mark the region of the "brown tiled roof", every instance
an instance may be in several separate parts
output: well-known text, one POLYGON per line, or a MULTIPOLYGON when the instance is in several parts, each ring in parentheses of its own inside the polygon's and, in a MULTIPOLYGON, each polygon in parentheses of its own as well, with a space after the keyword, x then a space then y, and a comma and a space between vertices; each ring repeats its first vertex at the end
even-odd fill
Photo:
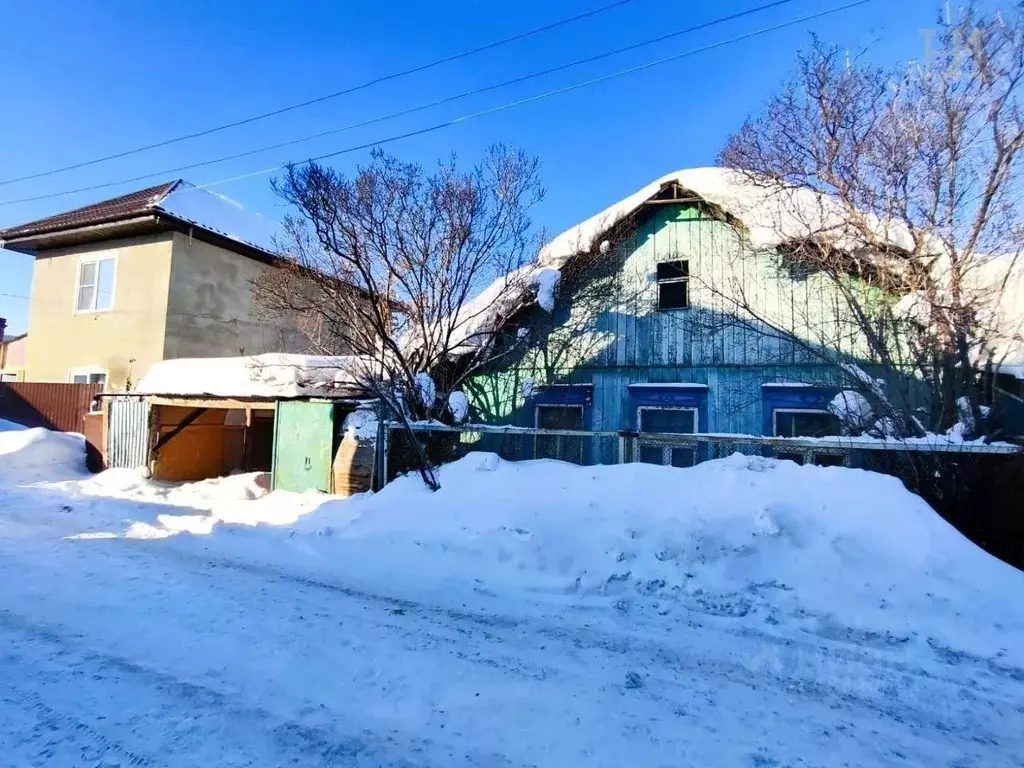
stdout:
POLYGON ((99 224, 145 214, 157 206, 181 181, 175 180, 115 198, 19 225, 0 231, 0 239, 7 240, 45 233, 99 224))

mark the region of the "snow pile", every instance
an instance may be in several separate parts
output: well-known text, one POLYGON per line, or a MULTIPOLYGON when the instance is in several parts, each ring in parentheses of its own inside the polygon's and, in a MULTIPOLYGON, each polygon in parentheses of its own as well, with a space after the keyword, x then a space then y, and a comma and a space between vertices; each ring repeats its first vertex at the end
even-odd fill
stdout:
POLYGON ((378 432, 378 420, 376 412, 372 408, 361 407, 345 416, 343 424, 343 431, 346 437, 357 438, 361 440, 376 440, 378 432))
POLYGON ((456 423, 461 423, 468 417, 469 411, 469 402, 467 396, 462 391, 454 391, 449 394, 448 401, 448 407, 456 423))
POLYGON ((860 431, 869 426, 873 419, 873 412, 871 406, 866 397, 860 393, 853 390, 846 390, 838 393, 828 405, 828 409, 841 423, 845 433, 860 431))
POLYGON ((15 422, 3 419, 0 419, 0 432, 5 431, 13 431, 26 429, 25 426, 15 422))
POLYGON ((50 480, 68 479, 85 474, 85 449, 83 436, 79 434, 54 432, 43 428, 17 429, 0 431, 0 484, 19 484, 50 480))
POLYGON ((428 410, 433 407, 437 397, 437 392, 436 385, 429 373, 424 372, 420 372, 415 375, 414 379, 419 399, 422 405, 428 410))
MULTIPOLYGON (((276 519, 297 521, 287 532, 253 530, 248 538, 215 535, 201 542, 203 549, 248 559, 255 557, 367 588, 383 583, 404 594, 444 594, 469 599, 480 594, 601 605, 629 613, 702 614, 759 627, 787 627, 840 640, 886 644, 918 643, 994 656, 1016 653, 1024 663, 1024 608, 1020 604, 1024 575, 976 548, 894 478, 859 470, 814 467, 738 454, 684 470, 640 464, 583 468, 554 461, 504 462, 494 454, 475 453, 441 468, 441 490, 431 494, 416 475, 400 478, 380 492, 337 501, 274 494, 249 505, 284 505, 276 519)), ((145 532, 156 538, 195 528, 200 522, 165 520, 145 532)))
POLYGON ((556 294, 561 278, 561 274, 558 269, 551 267, 541 267, 535 274, 534 281, 537 288, 537 304, 546 312, 550 313, 554 311, 556 294))
POLYGON ((208 535, 220 524, 285 526, 294 524, 301 516, 313 510, 328 497, 315 492, 301 494, 284 491, 270 492, 270 474, 265 472, 244 473, 194 482, 176 483, 154 481, 143 477, 139 469, 110 469, 82 480, 51 483, 47 487, 65 492, 73 496, 93 498, 94 522, 100 526, 116 524, 125 521, 112 520, 103 513, 103 499, 123 499, 141 503, 140 510, 151 504, 156 511, 152 516, 138 515, 140 519, 128 520, 124 531, 90 531, 73 534, 70 538, 99 538, 162 539, 181 533, 208 535), (189 511, 176 515, 159 510, 168 507, 180 507, 189 511))
POLYGON ((293 354, 269 353, 255 356, 216 358, 184 358, 160 361, 152 366, 135 389, 136 394, 188 396, 233 397, 260 397, 343 396, 362 392, 361 384, 373 369, 373 362, 361 356, 320 356, 293 354))
POLYGON ((78 483, 76 490, 87 495, 126 498, 203 509, 221 502, 250 501, 269 494, 270 480, 269 473, 261 472, 243 473, 189 483, 174 483, 155 481, 144 477, 139 469, 118 469, 107 470, 78 483))
MULTIPOLYGON (((492 592, 525 591, 611 601, 625 610, 638 605, 666 612, 682 608, 729 617, 749 617, 768 624, 793 623, 815 631, 840 632, 849 628, 899 637, 936 637, 960 647, 987 652, 997 622, 1024 644, 1024 610, 1019 601, 1024 575, 974 546, 894 478, 859 470, 814 467, 738 454, 683 470, 638 464, 586 468, 549 461, 506 463, 493 454, 475 453, 441 469, 441 490, 431 494, 417 477, 401 478, 375 495, 321 508, 328 524, 334 507, 353 523, 331 527, 334 555, 364 577, 407 578, 414 584, 472 579, 492 592)), ((319 525, 320 513, 303 522, 319 525)))

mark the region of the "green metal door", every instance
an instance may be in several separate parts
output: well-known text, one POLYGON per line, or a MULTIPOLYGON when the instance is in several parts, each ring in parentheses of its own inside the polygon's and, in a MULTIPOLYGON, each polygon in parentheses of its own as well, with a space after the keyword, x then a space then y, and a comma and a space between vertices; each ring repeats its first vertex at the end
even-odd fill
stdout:
POLYGON ((296 401, 279 401, 275 410, 273 464, 272 473, 272 487, 276 490, 304 491, 312 489, 331 492, 332 455, 334 426, 333 421, 334 403, 296 401))

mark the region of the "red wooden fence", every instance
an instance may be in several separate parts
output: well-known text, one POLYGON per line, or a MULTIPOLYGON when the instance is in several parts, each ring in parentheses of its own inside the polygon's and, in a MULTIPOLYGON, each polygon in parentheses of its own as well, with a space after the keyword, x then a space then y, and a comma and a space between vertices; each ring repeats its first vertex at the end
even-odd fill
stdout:
POLYGON ((42 427, 59 431, 83 432, 83 416, 89 411, 94 397, 104 390, 102 384, 49 383, 24 382, 0 383, 0 419, 16 422, 29 427, 42 427))

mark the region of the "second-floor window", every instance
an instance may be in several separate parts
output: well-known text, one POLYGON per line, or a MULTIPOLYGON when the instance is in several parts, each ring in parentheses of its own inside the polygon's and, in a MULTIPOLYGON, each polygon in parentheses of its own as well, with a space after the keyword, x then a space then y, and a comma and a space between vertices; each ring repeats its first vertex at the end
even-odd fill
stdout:
POLYGON ((658 310, 665 310, 686 308, 690 307, 689 298, 689 260, 677 260, 658 263, 656 269, 656 276, 658 292, 658 310))
POLYGON ((76 291, 76 312, 90 312, 111 310, 113 306, 114 283, 116 266, 116 258, 113 254, 100 256, 84 258, 79 262, 76 291))

